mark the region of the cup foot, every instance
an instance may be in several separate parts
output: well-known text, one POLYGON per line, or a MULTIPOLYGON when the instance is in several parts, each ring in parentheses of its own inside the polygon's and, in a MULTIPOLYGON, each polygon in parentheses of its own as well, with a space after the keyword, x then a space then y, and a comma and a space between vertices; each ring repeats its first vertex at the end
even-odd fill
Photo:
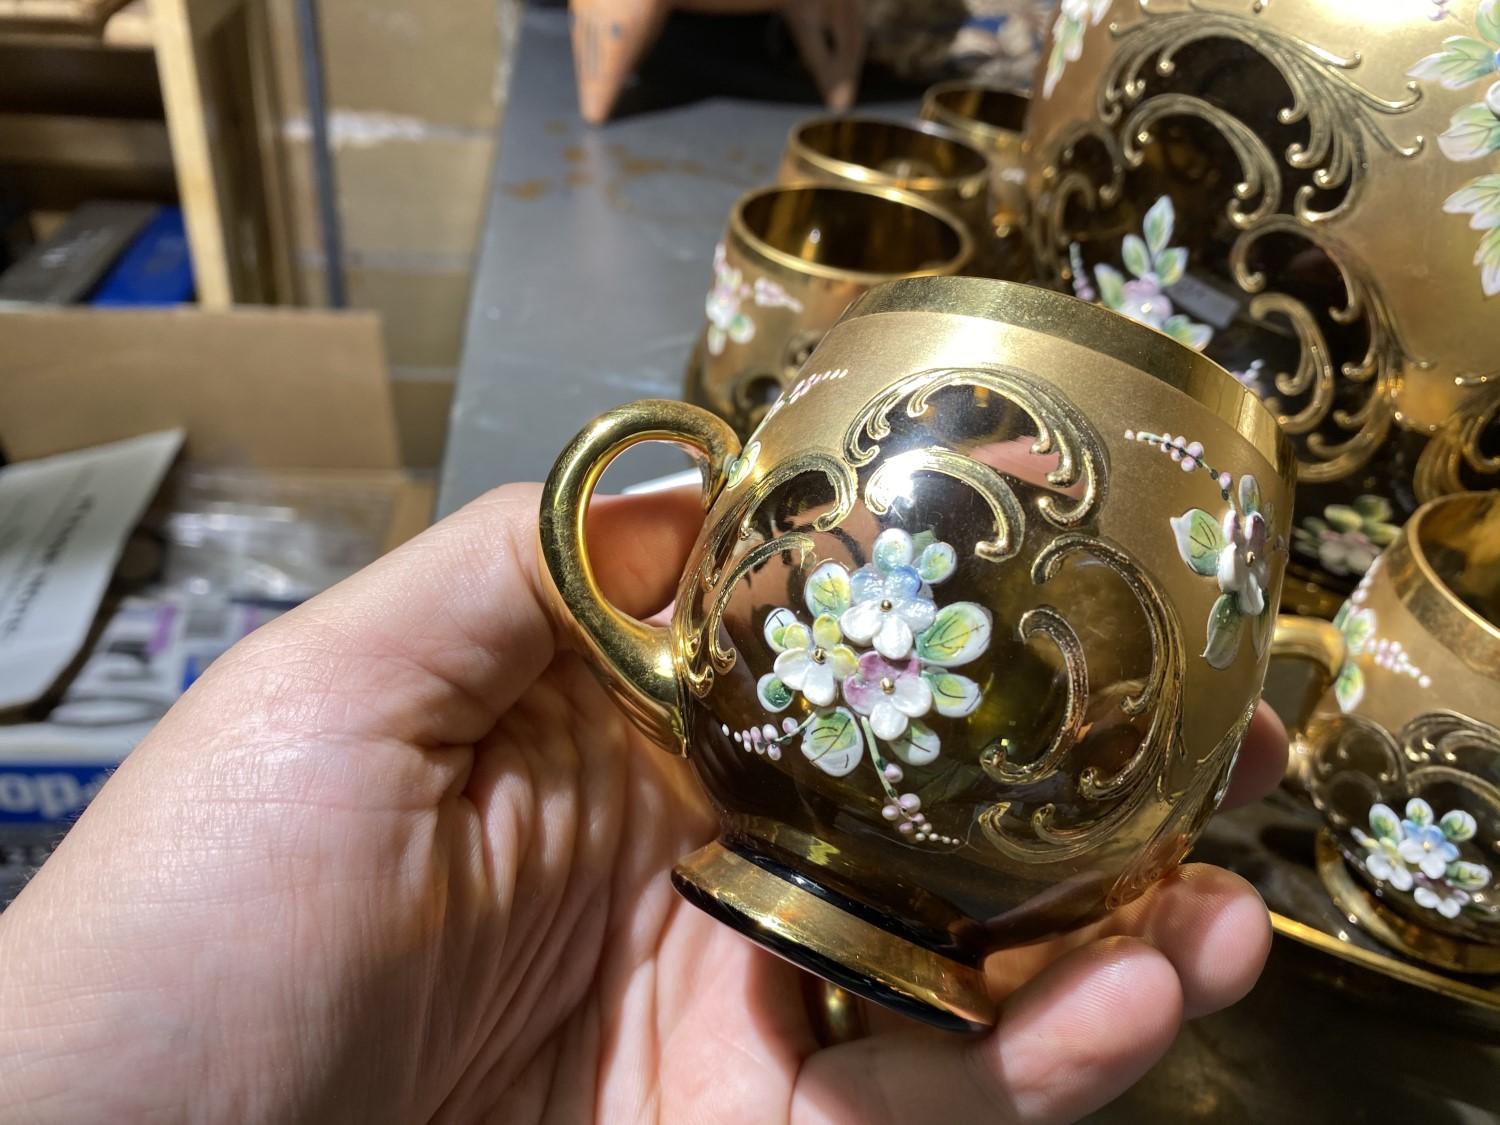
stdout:
POLYGON ((673 885, 688 901, 781 957, 859 996, 926 1023, 951 1031, 983 1031, 994 1025, 996 1013, 981 970, 932 952, 842 909, 815 893, 714 842, 687 857, 673 869, 673 885))
POLYGON ((1316 859, 1319 876, 1337 907, 1375 939, 1409 958, 1450 972, 1484 974, 1500 973, 1500 946, 1468 941, 1431 931, 1408 920, 1382 903, 1351 871, 1331 834, 1326 829, 1318 833, 1316 859))

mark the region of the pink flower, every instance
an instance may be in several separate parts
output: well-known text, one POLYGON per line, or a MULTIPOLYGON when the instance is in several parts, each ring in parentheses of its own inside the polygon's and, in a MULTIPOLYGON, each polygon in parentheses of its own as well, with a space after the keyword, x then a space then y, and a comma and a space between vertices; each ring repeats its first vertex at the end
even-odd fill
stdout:
POLYGON ((871 728, 877 737, 887 740, 899 738, 907 729, 910 720, 925 715, 931 708, 933 700, 931 689, 921 675, 921 664, 915 659, 888 661, 876 652, 867 652, 860 657, 857 671, 844 682, 844 698, 857 712, 869 716, 871 728))
POLYGON ((1163 327, 1167 319, 1173 315, 1174 309, 1170 300, 1162 291, 1158 283, 1152 279, 1137 279, 1125 282, 1123 302, 1118 310, 1130 318, 1159 329, 1163 327))

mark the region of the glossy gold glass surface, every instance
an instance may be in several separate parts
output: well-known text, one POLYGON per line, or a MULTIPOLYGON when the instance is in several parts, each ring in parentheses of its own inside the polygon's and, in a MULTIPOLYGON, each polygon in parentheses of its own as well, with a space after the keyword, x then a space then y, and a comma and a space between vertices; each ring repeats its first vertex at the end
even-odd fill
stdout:
POLYGON ((1300 466, 1291 576, 1345 596, 1419 502, 1500 479, 1500 90, 1500 0, 1083 0, 1059 9, 1028 121, 1025 152, 1038 276, 1168 331, 1203 350, 1257 390, 1297 444, 1300 466))
POLYGON ((902 122, 862 117, 830 117, 811 120, 795 126, 789 134, 778 177, 785 183, 811 180, 884 186, 913 193, 950 213, 966 227, 974 243, 973 268, 986 261, 995 235, 995 206, 992 201, 989 163, 985 155, 955 133, 929 122, 902 122))
MULTIPOLYGON (((1500 947, 1500 907, 1494 880, 1500 850, 1500 531, 1500 492, 1448 496, 1421 508, 1362 581, 1336 619, 1345 641, 1345 656, 1338 675, 1299 742, 1306 782, 1349 866, 1374 901, 1403 921, 1399 926, 1364 918, 1381 941, 1405 934, 1396 946, 1404 953, 1452 968, 1473 970, 1476 963, 1500 964, 1495 956, 1458 958, 1451 952, 1466 942, 1500 947), (1423 932, 1444 937, 1427 943, 1416 939, 1423 932)), ((1348 899, 1346 886, 1330 887, 1348 899)))
POLYGON ((1025 94, 961 80, 942 83, 929 88, 923 99, 921 117, 956 131, 990 157, 997 201, 1003 214, 1013 223, 1023 223, 1027 210, 1024 167, 1021 152, 1030 99, 1025 94))
POLYGON ((949 212, 919 197, 884 185, 801 182, 754 190, 738 200, 731 212, 726 233, 715 252, 713 282, 705 301, 706 324, 689 364, 685 397, 729 420, 742 436, 750 431, 849 303, 872 286, 894 278, 958 273, 969 264, 974 244, 964 225, 949 212))
MULTIPOLYGON (((721 481, 678 593, 669 639, 678 685, 677 720, 647 727, 682 731, 695 772, 720 809, 724 834, 677 870, 677 887, 701 907, 836 984, 944 1027, 981 1027, 993 1017, 979 969, 988 952, 1063 932, 1135 897, 1182 857, 1221 795, 1264 677, 1285 555, 1294 461, 1290 446, 1260 402, 1219 368, 1161 334, 1071 298, 1026 286, 966 278, 927 278, 884 284, 850 307, 737 455, 710 474, 721 481)), ((660 666, 661 635, 641 636, 605 611, 581 568, 576 530, 597 470, 577 463, 619 447, 618 429, 708 445, 699 424, 643 403, 607 414, 560 461, 546 492, 542 555, 606 681, 617 684, 660 666)), ((662 701, 651 671, 641 694, 662 701)))

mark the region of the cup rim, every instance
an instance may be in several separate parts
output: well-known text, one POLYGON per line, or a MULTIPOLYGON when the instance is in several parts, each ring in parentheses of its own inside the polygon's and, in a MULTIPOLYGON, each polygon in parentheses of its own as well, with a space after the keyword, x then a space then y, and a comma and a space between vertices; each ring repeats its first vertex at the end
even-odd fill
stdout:
POLYGON ((1498 646, 1496 656, 1500 656, 1500 626, 1486 618, 1461 599, 1433 565, 1423 545, 1421 533, 1424 520, 1437 510, 1472 505, 1476 507, 1498 502, 1491 491, 1471 491, 1440 496, 1424 504, 1408 518, 1402 532, 1405 549, 1422 581, 1440 597, 1443 611, 1467 626, 1478 629, 1491 645, 1498 646))
POLYGON ((896 312, 935 312, 979 318, 1055 336, 1116 359, 1184 393, 1233 428, 1265 459, 1291 492, 1296 482, 1296 449, 1268 407, 1221 365, 1161 332, 1108 309, 1055 290, 1005 280, 971 277, 901 278, 875 287, 855 299, 840 317, 839 324, 862 316, 896 312))
POLYGON ((911 192, 876 184, 837 183, 805 178, 753 188, 740 196, 730 209, 729 234, 757 256, 793 273, 828 280, 853 281, 863 286, 873 286, 898 279, 936 277, 962 269, 968 265, 975 249, 973 239, 965 226, 948 211, 911 192), (756 199, 767 195, 808 190, 871 196, 919 210, 946 226, 958 240, 958 251, 940 264, 919 270, 878 272, 844 268, 807 260, 774 247, 752 231, 744 219, 745 208, 756 199))
POLYGON ((788 133, 787 154, 803 161, 842 181, 888 185, 905 191, 926 192, 981 190, 988 184, 990 173, 989 157, 953 129, 931 120, 906 120, 869 115, 839 115, 829 114, 806 119, 794 125, 788 133), (804 138, 805 130, 830 125, 876 126, 923 134, 946 142, 971 154, 976 165, 972 172, 954 175, 896 176, 869 165, 832 156, 812 146, 804 138))
POLYGON ((1028 93, 1002 85, 967 79, 950 79, 931 85, 923 94, 921 110, 925 118, 945 126, 982 136, 1002 145, 1020 144, 1024 134, 1024 128, 1009 129, 957 113, 939 101, 942 95, 959 90, 979 90, 1012 96, 1030 106, 1032 98, 1028 93))

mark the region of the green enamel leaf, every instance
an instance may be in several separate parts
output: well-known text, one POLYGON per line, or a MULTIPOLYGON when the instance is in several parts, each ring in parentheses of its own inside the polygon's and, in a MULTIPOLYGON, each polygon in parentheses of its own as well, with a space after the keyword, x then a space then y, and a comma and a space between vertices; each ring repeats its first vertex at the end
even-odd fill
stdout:
POLYGON ((889 743, 891 751, 903 762, 912 766, 925 766, 937 759, 941 750, 940 737, 921 722, 913 720, 903 735, 889 743))
POLYGON ((763 635, 768 645, 778 653, 791 647, 787 642, 786 633, 789 627, 800 625, 795 615, 787 608, 777 607, 768 614, 763 627, 763 635))
POLYGON ((1247 474, 1240 478, 1238 485, 1238 499, 1241 512, 1247 515, 1262 511, 1262 497, 1260 488, 1254 476, 1247 474))
POLYGON ((849 573, 839 562, 829 561, 819 566, 808 579, 804 589, 804 599, 809 610, 815 618, 825 614, 837 617, 849 608, 851 598, 849 573))
POLYGON ((1500 296, 1500 225, 1488 232, 1481 241, 1475 255, 1474 264, 1481 268, 1483 291, 1487 297, 1500 296))
POLYGON ((761 677, 757 685, 757 694, 763 707, 774 713, 784 711, 793 701, 795 693, 778 677, 772 673, 761 677))
POLYGON ((1438 136, 1439 147, 1451 161, 1469 161, 1478 159, 1500 150, 1500 119, 1483 103, 1476 103, 1459 110, 1452 115, 1449 128, 1438 136))
POLYGON ((1444 875, 1450 883, 1463 890, 1472 892, 1484 889, 1490 883, 1491 875, 1489 868, 1482 864, 1459 860, 1449 864, 1444 875))
POLYGON ((1372 830, 1378 839, 1394 843, 1400 840, 1402 833, 1399 819, 1390 807, 1381 802, 1372 806, 1369 815, 1369 822, 1372 830))
POLYGON ((933 543, 925 548, 918 558, 916 569, 924 581, 930 584, 937 584, 950 577, 956 567, 957 558, 955 549, 947 543, 933 543))
POLYGON ((1094 270, 1099 289, 1101 302, 1108 308, 1118 310, 1124 303, 1124 279, 1120 272, 1106 264, 1100 264, 1094 270))
POLYGON ((1434 813, 1429 803, 1421 798, 1412 798, 1407 803, 1405 810, 1406 818, 1419 826, 1424 827, 1430 826, 1434 821, 1434 813))
POLYGON ((1465 810, 1456 809, 1448 812, 1440 819, 1439 826, 1447 840, 1457 843, 1471 839, 1477 831, 1477 824, 1475 818, 1465 810))
POLYGON ((935 533, 929 529, 918 533, 912 536, 913 551, 920 557, 921 553, 929 546, 937 541, 935 533))
POLYGON ((1342 631, 1344 625, 1353 609, 1353 603, 1346 600, 1340 607, 1332 621, 1333 625, 1342 631))
POLYGON ((839 707, 818 715, 808 726, 801 741, 801 751, 817 768, 834 777, 844 777, 860 763, 863 751, 863 740, 856 717, 847 709, 839 707))
POLYGON ((1480 6, 1476 15, 1476 23, 1479 30, 1491 47, 1500 50, 1500 0, 1485 0, 1480 6))
POLYGON ((1268 602, 1262 612, 1251 618, 1252 642, 1256 657, 1263 655, 1274 631, 1275 615, 1268 596, 1268 602))
POLYGON ((1233 662, 1238 650, 1245 619, 1239 610, 1236 595, 1222 594, 1215 602, 1210 612, 1207 628, 1207 643, 1202 655, 1213 668, 1223 670, 1233 662))
POLYGON ((1207 325, 1196 323, 1183 314, 1174 314, 1163 323, 1162 331, 1180 343, 1195 350, 1202 350, 1212 340, 1213 330, 1207 325))
POLYGON ((1445 200, 1444 209, 1449 214, 1472 214, 1471 226, 1475 229, 1491 229, 1500 225, 1500 173, 1478 177, 1445 200))
POLYGON ((732 488, 739 484, 749 473, 758 458, 761 447, 759 441, 752 441, 748 447, 730 463, 727 476, 727 486, 732 488))
POLYGON ((987 647, 992 627, 991 615, 987 609, 972 602, 955 602, 939 610, 932 625, 917 638, 916 647, 917 654, 924 663, 947 667, 965 664, 981 655, 987 647))
POLYGON ((924 677, 933 694, 934 708, 943 716, 957 718, 965 717, 977 709, 981 699, 979 685, 967 677, 948 672, 932 671, 924 672, 924 677))
POLYGON ((1122 251, 1123 260, 1127 270, 1137 278, 1143 278, 1151 272, 1151 256, 1146 244, 1139 236, 1132 234, 1125 235, 1122 251))
POLYGON ((1359 530, 1363 522, 1361 515, 1355 508, 1344 505, 1328 505, 1324 511, 1324 517, 1331 526, 1342 532, 1349 532, 1359 530))
POLYGON ((1163 195, 1147 212, 1143 225, 1146 242, 1153 256, 1161 254, 1168 247, 1173 233, 1175 222, 1174 206, 1170 197, 1163 195))
POLYGON ((873 561, 878 571, 885 573, 896 567, 909 565, 913 557, 913 544, 910 535, 903 530, 893 528, 882 532, 876 539, 872 553, 873 561))
POLYGON ((1343 665, 1334 685, 1335 697, 1342 711, 1349 712, 1363 699, 1364 687, 1362 671, 1356 663, 1349 661, 1343 665))
POLYGON ((1163 287, 1169 287, 1179 283, 1185 274, 1189 254, 1185 248, 1171 248, 1161 252, 1157 259, 1157 272, 1160 283, 1163 287))
POLYGON ((1352 506, 1365 521, 1388 521, 1392 514, 1392 507, 1388 499, 1382 496, 1370 494, 1362 494, 1353 501, 1352 506))
POLYGON ((1220 554, 1227 545, 1219 522, 1204 510, 1196 508, 1170 520, 1180 555, 1185 563, 1200 575, 1212 576, 1217 574, 1220 554))
POLYGON ((1340 627, 1345 640, 1346 650, 1351 656, 1363 652, 1374 632, 1375 620, 1373 612, 1367 608, 1349 613, 1340 627))
POLYGON ((1442 50, 1421 59, 1408 72, 1408 77, 1435 80, 1447 89, 1459 89, 1496 70, 1495 50, 1480 40, 1466 36, 1454 36, 1445 40, 1442 50))

